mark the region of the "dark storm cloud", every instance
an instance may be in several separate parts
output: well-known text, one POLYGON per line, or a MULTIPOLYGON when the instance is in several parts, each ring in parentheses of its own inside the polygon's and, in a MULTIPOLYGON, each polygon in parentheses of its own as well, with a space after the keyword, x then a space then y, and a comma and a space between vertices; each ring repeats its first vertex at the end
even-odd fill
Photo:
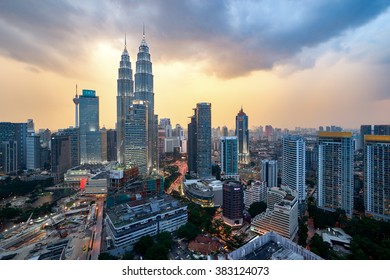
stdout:
POLYGON ((4 1, 0 1, 0 53, 35 66, 56 71, 64 71, 69 68, 71 60, 79 61, 86 57, 93 43, 103 39, 110 40, 123 36, 124 32, 131 31, 138 41, 142 23, 146 24, 148 37, 153 42, 151 46, 152 52, 158 52, 161 61, 182 60, 196 60, 205 62, 208 71, 222 77, 240 76, 257 69, 271 69, 274 65, 293 58, 305 48, 316 46, 338 36, 342 35, 345 31, 359 27, 373 19, 386 10, 390 1, 356 1, 352 0, 294 1, 187 1, 174 0, 155 1, 145 1, 4 1))

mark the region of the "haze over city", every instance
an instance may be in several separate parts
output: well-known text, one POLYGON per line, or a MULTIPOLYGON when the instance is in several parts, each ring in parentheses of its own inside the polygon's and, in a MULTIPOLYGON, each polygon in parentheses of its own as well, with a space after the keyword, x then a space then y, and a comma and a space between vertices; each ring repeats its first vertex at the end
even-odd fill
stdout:
POLYGON ((270 2, 240 1, 41 1, 0 1, 0 63, 1 103, 0 120, 18 122, 33 118, 37 128, 59 129, 74 125, 74 105, 72 101, 77 83, 80 95, 82 89, 93 89, 100 98, 100 126, 114 129, 116 118, 116 82, 120 56, 124 46, 125 33, 131 62, 134 67, 139 44, 142 38, 142 25, 145 24, 146 38, 152 54, 155 98, 155 112, 162 118, 166 117, 186 127, 193 108, 197 102, 212 102, 212 125, 234 127, 234 117, 242 106, 250 119, 249 126, 270 124, 276 127, 315 127, 334 124, 347 128, 356 128, 363 124, 380 124, 388 122, 390 100, 388 79, 390 55, 390 13, 388 1, 274 1, 270 2))

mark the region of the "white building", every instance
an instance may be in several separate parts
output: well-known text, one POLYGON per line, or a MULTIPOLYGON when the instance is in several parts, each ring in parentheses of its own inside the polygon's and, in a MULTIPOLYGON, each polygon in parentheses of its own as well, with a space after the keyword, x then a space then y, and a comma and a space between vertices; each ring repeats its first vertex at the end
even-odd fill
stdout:
POLYGON ((244 201, 245 209, 248 209, 252 203, 262 201, 266 203, 267 201, 267 189, 266 182, 262 181, 254 181, 249 187, 248 185, 246 189, 244 189, 244 201))
POLYGON ((147 235, 154 236, 163 231, 171 232, 176 231, 179 227, 187 223, 187 205, 167 195, 160 196, 148 199, 145 203, 135 206, 131 206, 128 204, 121 204, 112 208, 108 209, 105 221, 107 235, 112 242, 113 248, 130 249, 143 236, 147 235))

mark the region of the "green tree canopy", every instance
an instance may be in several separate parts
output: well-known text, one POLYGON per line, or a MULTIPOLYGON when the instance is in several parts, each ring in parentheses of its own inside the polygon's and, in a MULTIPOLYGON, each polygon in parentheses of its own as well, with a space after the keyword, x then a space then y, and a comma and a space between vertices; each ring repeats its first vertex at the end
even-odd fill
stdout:
POLYGON ((259 214, 267 210, 267 204, 265 202, 261 201, 259 202, 255 202, 251 204, 248 210, 248 211, 252 218, 253 218, 259 214))
POLYGON ((154 243, 154 242, 153 238, 149 235, 147 235, 142 237, 141 237, 139 241, 135 243, 134 247, 134 251, 140 255, 145 256, 146 253, 149 248, 153 247, 154 243))

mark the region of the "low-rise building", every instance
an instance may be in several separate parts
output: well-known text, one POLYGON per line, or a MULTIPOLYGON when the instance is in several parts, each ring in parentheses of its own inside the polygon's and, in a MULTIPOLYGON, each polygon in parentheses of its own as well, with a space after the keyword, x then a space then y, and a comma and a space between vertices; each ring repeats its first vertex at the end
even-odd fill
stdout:
POLYGON ((133 207, 131 203, 121 204, 113 207, 108 210, 105 221, 107 235, 111 241, 114 248, 119 249, 131 249, 134 244, 143 236, 149 235, 154 236, 163 231, 171 232, 176 231, 179 227, 187 223, 187 205, 167 195, 163 195, 147 199, 142 202, 138 201, 133 207))

